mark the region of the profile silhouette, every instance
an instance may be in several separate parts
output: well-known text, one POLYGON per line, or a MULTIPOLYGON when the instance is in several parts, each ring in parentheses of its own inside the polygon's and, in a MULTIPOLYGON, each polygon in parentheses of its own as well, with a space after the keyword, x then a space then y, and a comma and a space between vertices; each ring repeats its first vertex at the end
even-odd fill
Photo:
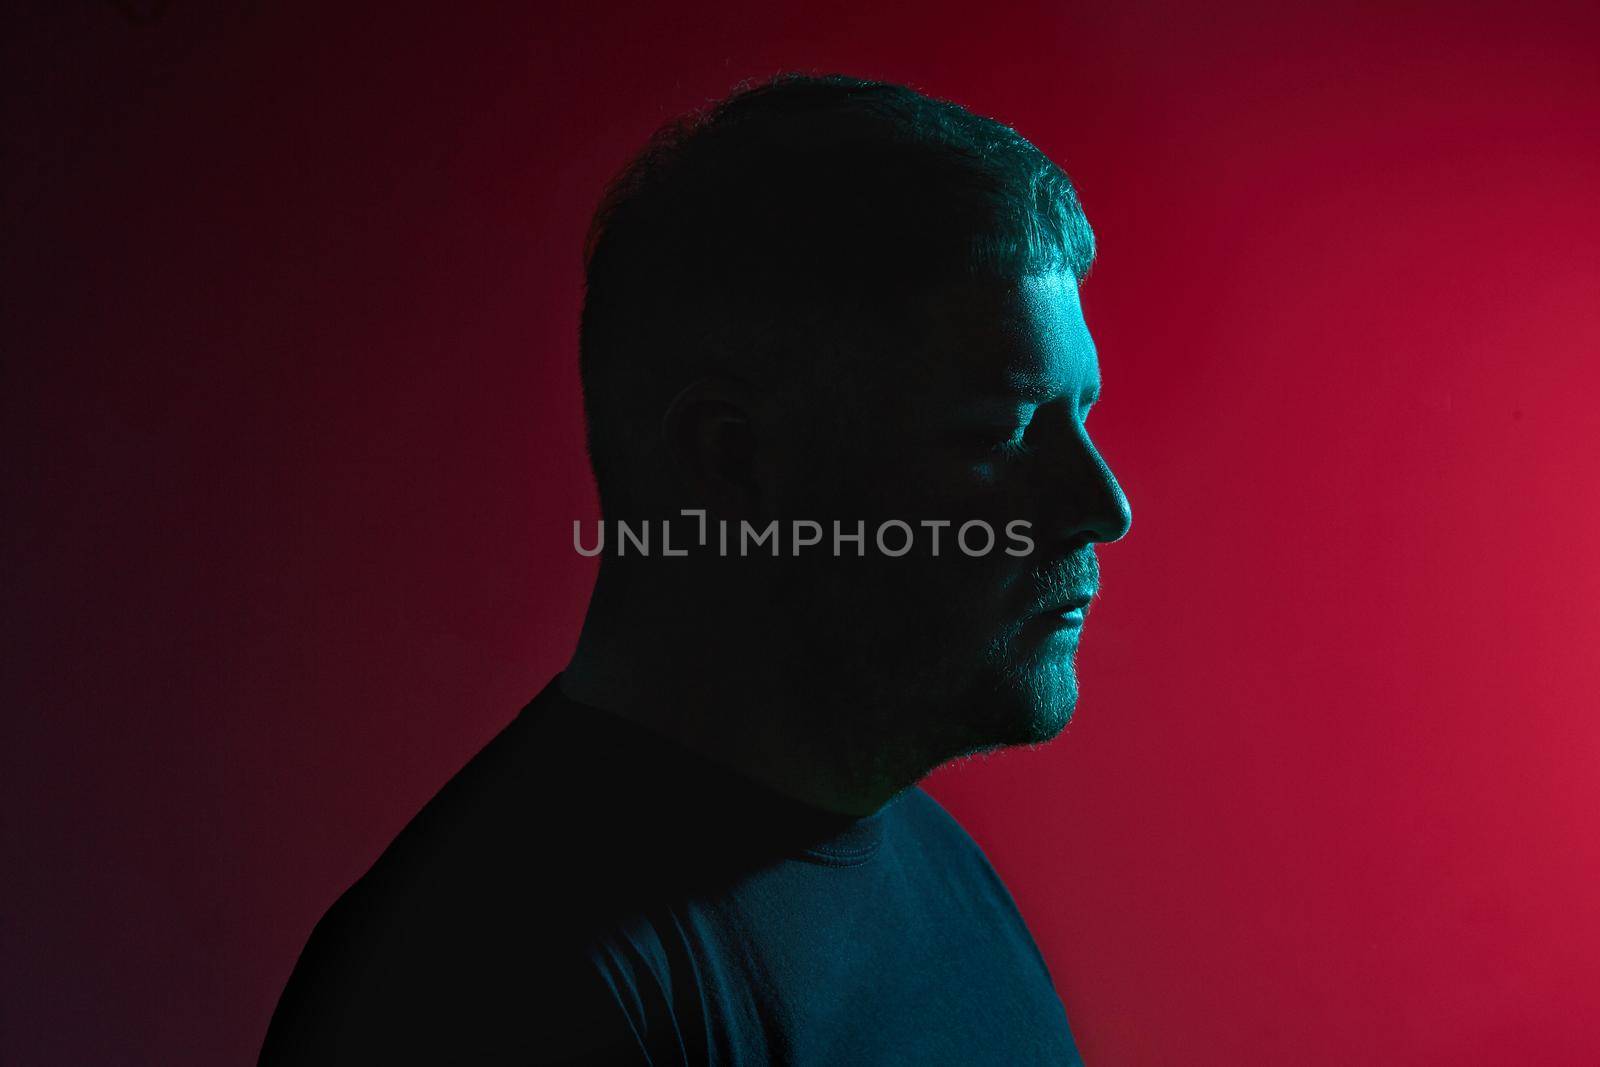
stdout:
POLYGON ((1095 241, 1066 174, 1012 128, 904 87, 839 76, 786 75, 740 91, 661 130, 606 191, 588 240, 579 356, 590 451, 604 518, 599 574, 575 653, 566 668, 423 811, 318 925, 278 1006, 262 1063, 445 1062, 1022 1064, 1079 1062, 1061 1000, 1012 899, 976 844, 916 783, 934 767, 968 753, 1054 738, 1077 703, 1076 650, 1099 579, 1094 547, 1128 531, 1129 505, 1084 425, 1100 391, 1099 359, 1078 299, 1095 241))

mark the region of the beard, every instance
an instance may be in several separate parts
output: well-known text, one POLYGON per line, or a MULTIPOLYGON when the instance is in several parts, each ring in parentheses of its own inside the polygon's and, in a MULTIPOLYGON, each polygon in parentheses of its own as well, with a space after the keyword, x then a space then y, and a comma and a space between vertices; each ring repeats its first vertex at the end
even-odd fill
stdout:
MULTIPOLYGON (((1016 622, 984 646, 978 675, 966 693, 966 719, 973 725, 973 744, 988 749, 1010 746, 1041 744, 1057 738, 1069 723, 1080 697, 1076 659, 1082 628, 1063 628, 1053 623, 1050 617, 1034 612, 1016 622)), ((1098 563, 1091 547, 1086 547, 1048 564, 1028 575, 1041 611, 1085 590, 1099 589, 1098 563)))
POLYGON ((1035 618, 1011 623, 1000 636, 984 641, 967 629, 941 633, 919 627, 903 626, 896 640, 846 639, 841 650, 838 631, 832 635, 832 666, 839 690, 853 693, 857 719, 854 732, 862 744, 891 749, 927 770, 963 756, 1010 747, 1041 745, 1054 739, 1068 726, 1079 700, 1076 633, 1047 632, 1035 618))
POLYGON ((1080 692, 1076 665, 1077 643, 1074 635, 1068 648, 1054 647, 1063 641, 1033 634, 1035 628, 1025 624, 1007 638, 992 646, 985 658, 985 690, 979 698, 981 706, 974 709, 977 731, 987 737, 988 747, 1043 744, 1057 737, 1067 726, 1075 710, 1080 692))
POLYGON ((788 694, 810 697, 819 717, 845 716, 829 732, 847 737, 858 752, 876 752, 898 767, 920 765, 925 771, 970 753, 1050 742, 1066 728, 1078 703, 1077 630, 1053 626, 1039 611, 1066 595, 1098 585, 1098 568, 1091 549, 1005 575, 978 568, 953 575, 947 560, 921 568, 911 559, 881 561, 827 560, 827 565, 807 567, 803 560, 780 563, 780 581, 771 600, 785 604, 786 633, 773 644, 787 653, 777 671, 788 694))

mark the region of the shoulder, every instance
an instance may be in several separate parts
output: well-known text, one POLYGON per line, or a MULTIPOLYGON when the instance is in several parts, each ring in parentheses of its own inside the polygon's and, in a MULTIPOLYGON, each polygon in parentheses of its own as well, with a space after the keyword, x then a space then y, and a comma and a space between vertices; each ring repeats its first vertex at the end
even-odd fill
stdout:
POLYGON ((401 832, 368 872, 340 897, 314 928, 280 1000, 262 1054, 262 1063, 388 1062, 455 1062, 510 1057, 534 1063, 565 1039, 592 1045, 627 1038, 626 1023, 584 944, 584 930, 594 911, 586 879, 608 877, 596 867, 593 842, 606 836, 588 820, 572 818, 572 773, 584 757, 572 749, 582 745, 591 763, 600 756, 570 724, 546 721, 536 700, 444 787, 401 832))
POLYGON ((919 786, 902 795, 895 805, 902 810, 900 818, 907 834, 914 838, 921 861, 928 865, 944 891, 961 904, 968 913, 981 917, 1015 941, 1019 950, 1043 966, 1043 960, 1009 889, 979 843, 944 806, 919 786))
POLYGON ((975 839, 944 806, 920 786, 914 786, 893 801, 893 817, 903 833, 912 835, 925 847, 935 848, 954 856, 958 856, 987 865, 987 860, 975 839))
POLYGON ((478 914, 403 901, 396 893, 379 894, 359 882, 318 923, 277 1006, 261 1057, 262 1064, 498 1062, 541 1063, 557 1048, 627 1047, 627 1025, 599 972, 576 944, 520 921, 514 914, 493 906, 478 914))

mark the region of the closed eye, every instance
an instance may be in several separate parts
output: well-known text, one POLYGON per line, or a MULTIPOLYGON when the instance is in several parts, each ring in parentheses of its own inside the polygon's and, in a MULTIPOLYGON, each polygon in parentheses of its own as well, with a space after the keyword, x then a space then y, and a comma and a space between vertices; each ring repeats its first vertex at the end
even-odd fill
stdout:
POLYGON ((973 421, 952 440, 960 442, 961 449, 973 457, 1006 458, 1028 454, 1033 451, 1033 443, 1027 439, 1037 424, 1037 415, 1041 409, 1038 405, 1024 402, 1004 405, 998 409, 987 412, 989 417, 973 421))
POLYGON ((1021 426, 1007 436, 992 448, 993 452, 1006 455, 1025 455, 1033 453, 1033 447, 1026 439, 1029 426, 1021 426))

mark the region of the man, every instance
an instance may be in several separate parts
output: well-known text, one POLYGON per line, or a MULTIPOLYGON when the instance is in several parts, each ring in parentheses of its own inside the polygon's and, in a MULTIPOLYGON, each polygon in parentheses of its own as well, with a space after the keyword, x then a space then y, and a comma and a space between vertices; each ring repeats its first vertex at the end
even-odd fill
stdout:
POLYGON ((1093 238, 1065 174, 1010 128, 901 87, 838 77, 787 76, 752 88, 664 129, 612 185, 591 229, 580 346, 589 442, 606 524, 574 542, 584 552, 606 537, 597 585, 572 662, 421 814, 317 928, 278 1007, 262 1062, 1002 1064, 1079 1062, 1060 999, 1012 899, 975 844, 915 783, 940 763, 984 749, 1046 741, 1062 730, 1078 698, 1073 656, 1098 576, 1093 547, 1127 532, 1129 505, 1084 428, 1101 379, 1076 288, 1093 258, 1093 238))

